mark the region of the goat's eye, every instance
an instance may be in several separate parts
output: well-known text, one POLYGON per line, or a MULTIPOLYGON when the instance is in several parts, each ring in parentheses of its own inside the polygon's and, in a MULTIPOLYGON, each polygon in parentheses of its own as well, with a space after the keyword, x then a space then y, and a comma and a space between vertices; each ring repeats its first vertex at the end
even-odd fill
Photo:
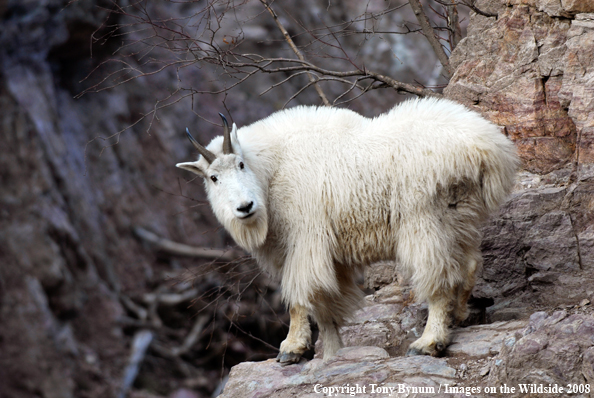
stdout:
POLYGON ((243 170, 244 168, 244 163, 242 162, 239 163, 239 168, 243 170))
POLYGON ((213 182, 217 182, 218 180, 216 176, 212 175, 210 178, 213 182))

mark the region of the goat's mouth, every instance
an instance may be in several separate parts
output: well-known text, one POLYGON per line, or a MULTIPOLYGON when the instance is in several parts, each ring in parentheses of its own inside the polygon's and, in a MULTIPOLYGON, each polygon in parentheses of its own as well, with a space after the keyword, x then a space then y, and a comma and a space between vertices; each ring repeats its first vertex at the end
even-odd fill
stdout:
POLYGON ((246 215, 246 216, 240 218, 241 220, 245 220, 250 218, 254 215, 255 215, 256 212, 255 211, 251 213, 246 215))

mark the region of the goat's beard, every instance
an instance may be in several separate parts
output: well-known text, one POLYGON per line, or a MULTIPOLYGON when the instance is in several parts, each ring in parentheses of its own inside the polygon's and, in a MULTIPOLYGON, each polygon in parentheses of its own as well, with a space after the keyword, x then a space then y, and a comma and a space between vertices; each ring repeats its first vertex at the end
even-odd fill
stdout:
POLYGON ((264 244, 268 231, 268 220, 266 208, 260 208, 249 223, 236 218, 233 218, 225 227, 237 244, 247 251, 251 253, 264 244))

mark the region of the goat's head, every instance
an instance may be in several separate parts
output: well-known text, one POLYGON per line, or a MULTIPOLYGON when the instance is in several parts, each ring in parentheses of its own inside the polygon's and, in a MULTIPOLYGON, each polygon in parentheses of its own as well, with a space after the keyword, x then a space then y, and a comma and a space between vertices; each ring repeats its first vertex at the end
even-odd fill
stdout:
POLYGON ((205 186, 209 202, 217 218, 233 236, 237 243, 249 250, 261 245, 265 238, 267 227, 267 220, 264 191, 249 164, 245 161, 237 135, 237 128, 234 122, 231 131, 225 118, 221 113, 224 127, 223 137, 216 137, 206 148, 197 142, 186 129, 187 137, 202 156, 195 162, 179 163, 175 166, 192 172, 204 178, 205 186))

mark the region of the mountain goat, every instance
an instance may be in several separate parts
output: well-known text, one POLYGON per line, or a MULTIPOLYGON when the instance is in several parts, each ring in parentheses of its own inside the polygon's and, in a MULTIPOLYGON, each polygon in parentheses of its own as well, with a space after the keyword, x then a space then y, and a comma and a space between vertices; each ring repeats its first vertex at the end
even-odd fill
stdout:
POLYGON ((280 279, 283 299, 291 311, 288 337, 282 342, 277 360, 284 364, 297 362, 312 341, 308 315, 317 322, 324 345, 324 358, 332 357, 342 345, 338 329, 360 305, 361 292, 355 282, 355 275, 366 265, 383 260, 397 260, 411 279, 417 299, 428 301, 429 315, 423 335, 409 346, 407 355, 442 353, 450 341, 449 323, 467 318, 467 301, 482 263, 479 226, 504 199, 513 186, 518 162, 514 146, 493 124, 458 103, 440 99, 409 100, 372 120, 349 110, 326 107, 297 107, 280 111, 238 130, 234 123, 231 132, 225 120, 224 136, 215 137, 205 149, 187 134, 202 156, 196 161, 176 165, 204 177, 208 199, 216 216, 238 244, 253 255, 261 267, 280 279))

